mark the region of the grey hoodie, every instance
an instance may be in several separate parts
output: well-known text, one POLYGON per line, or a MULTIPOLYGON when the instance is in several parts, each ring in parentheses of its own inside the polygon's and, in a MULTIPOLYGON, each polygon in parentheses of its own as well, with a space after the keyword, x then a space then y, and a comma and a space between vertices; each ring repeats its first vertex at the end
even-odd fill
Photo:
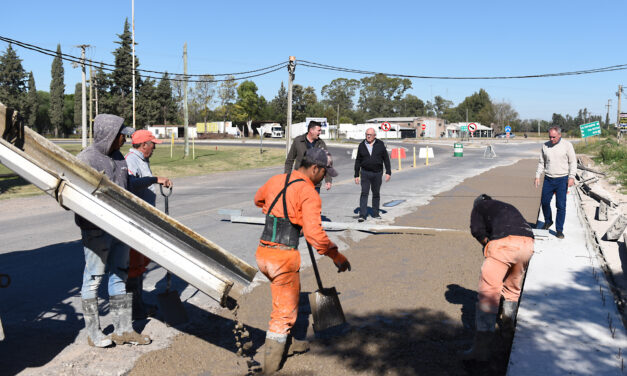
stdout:
MULTIPOLYGON (((121 131, 125 129, 123 125, 124 119, 115 115, 107 114, 99 114, 94 120, 94 143, 78 154, 76 158, 89 165, 97 171, 104 172, 107 177, 120 186, 125 189, 129 189, 137 185, 145 185, 152 184, 152 181, 145 181, 129 178, 127 164, 123 155, 119 150, 109 154, 112 145, 121 131)), ((78 215, 75 215, 75 223, 82 229, 97 229, 99 228, 78 215)))

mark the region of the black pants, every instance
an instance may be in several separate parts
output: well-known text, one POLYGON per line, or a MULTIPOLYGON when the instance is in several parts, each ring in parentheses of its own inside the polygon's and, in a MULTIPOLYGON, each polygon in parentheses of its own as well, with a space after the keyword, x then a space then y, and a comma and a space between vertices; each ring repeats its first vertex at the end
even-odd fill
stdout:
POLYGON ((361 176, 360 180, 361 184, 360 209, 360 217, 366 218, 367 214, 367 204, 369 192, 372 189, 372 202, 373 216, 379 216, 380 194, 380 187, 382 183, 382 172, 370 172, 363 169, 361 171, 361 176))

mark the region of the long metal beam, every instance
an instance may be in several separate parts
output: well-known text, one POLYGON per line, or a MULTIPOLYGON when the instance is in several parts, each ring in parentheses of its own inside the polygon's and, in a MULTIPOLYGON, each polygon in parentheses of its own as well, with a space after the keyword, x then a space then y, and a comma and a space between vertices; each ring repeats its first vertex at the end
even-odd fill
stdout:
POLYGON ((165 268, 225 306, 228 297, 237 299, 256 274, 257 269, 158 210, 110 181, 107 177, 81 162, 73 156, 26 127, 22 127, 5 107, 0 104, 0 134, 6 139, 0 139, 0 162, 54 198, 65 208, 75 212, 125 243, 154 260, 165 268), (10 140, 25 150, 21 150, 6 140, 10 140), (18 137, 7 137, 7 135, 18 135, 18 137))

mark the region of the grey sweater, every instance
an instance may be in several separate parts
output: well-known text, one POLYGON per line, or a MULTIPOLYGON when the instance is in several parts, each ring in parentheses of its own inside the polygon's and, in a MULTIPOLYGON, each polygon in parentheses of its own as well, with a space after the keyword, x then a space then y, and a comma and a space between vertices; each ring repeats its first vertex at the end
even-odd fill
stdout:
POLYGON ((543 172, 548 177, 554 178, 567 176, 570 178, 574 178, 577 170, 577 163, 575 151, 571 143, 561 138, 558 143, 554 145, 549 140, 543 144, 536 173, 536 178, 540 178, 543 172))

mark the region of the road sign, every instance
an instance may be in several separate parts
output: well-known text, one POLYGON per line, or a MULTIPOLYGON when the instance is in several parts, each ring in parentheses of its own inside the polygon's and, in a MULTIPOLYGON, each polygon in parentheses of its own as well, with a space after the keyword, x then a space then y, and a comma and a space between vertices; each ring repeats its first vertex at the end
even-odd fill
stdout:
POLYGON ((474 123, 470 123, 468 126, 468 130, 472 133, 474 133, 476 131, 477 127, 478 126, 474 123))
POLYGON ((460 126, 460 131, 462 132, 466 132, 468 131, 468 127, 467 125, 464 125, 460 126))
POLYGON ((423 131, 426 130, 426 124, 422 124, 421 127, 421 128, 423 131))
POLYGON ((387 132, 388 131, 392 128, 391 127, 390 123, 386 122, 384 122, 381 124, 381 128, 382 130, 387 132))
POLYGON ((599 120, 594 122, 580 125, 580 129, 582 137, 582 138, 586 138, 592 136, 599 135, 601 134, 601 130, 599 120))
POLYGON ((506 126, 504 130, 505 130, 505 132, 509 133, 511 132, 511 128, 510 126, 506 126))

